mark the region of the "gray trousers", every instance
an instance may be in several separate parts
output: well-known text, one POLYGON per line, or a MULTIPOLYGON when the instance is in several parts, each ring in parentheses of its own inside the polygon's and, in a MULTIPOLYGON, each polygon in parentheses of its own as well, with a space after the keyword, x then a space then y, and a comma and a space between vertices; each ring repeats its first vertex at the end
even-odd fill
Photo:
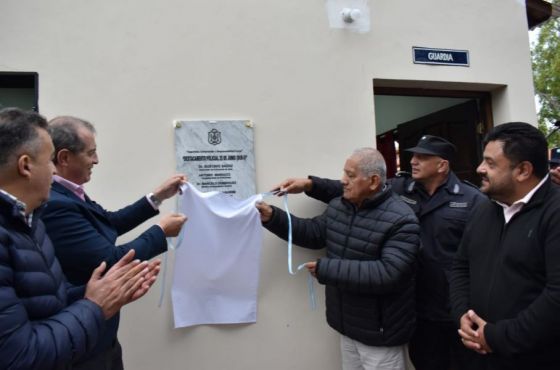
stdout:
POLYGON ((342 364, 342 370, 405 370, 407 366, 406 363, 406 346, 382 347, 368 346, 345 336, 341 334, 340 346, 341 344, 342 364))

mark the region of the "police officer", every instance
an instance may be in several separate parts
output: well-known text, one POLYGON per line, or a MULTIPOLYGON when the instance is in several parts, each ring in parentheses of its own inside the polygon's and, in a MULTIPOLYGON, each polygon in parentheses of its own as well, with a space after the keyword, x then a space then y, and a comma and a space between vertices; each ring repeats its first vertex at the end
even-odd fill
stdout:
POLYGON ((556 184, 560 184, 560 148, 558 147, 550 150, 550 159, 549 161, 550 175, 552 179, 556 184))
MULTIPOLYGON (((424 135, 415 146, 406 150, 414 154, 411 160, 412 173, 400 173, 394 178, 388 181, 392 188, 415 212, 420 222, 422 247, 419 256, 419 266, 417 276, 417 329, 409 344, 409 351, 412 362, 417 370, 447 370, 451 368, 461 368, 465 351, 450 316, 449 295, 449 274, 454 256, 462 236, 466 221, 473 207, 484 195, 473 185, 460 181, 450 168, 450 163, 456 150, 455 146, 441 137, 424 135)), ((342 186, 339 181, 310 176, 306 179, 287 179, 276 187, 282 193, 298 193, 305 191, 307 195, 327 203, 335 197, 342 195, 342 186)))

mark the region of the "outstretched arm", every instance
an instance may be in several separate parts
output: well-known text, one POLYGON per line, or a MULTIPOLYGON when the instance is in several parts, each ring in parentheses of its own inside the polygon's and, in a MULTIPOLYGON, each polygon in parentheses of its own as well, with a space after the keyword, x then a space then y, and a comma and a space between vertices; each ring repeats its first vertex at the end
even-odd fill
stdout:
POLYGON ((105 261, 109 268, 113 265, 128 252, 133 249, 140 260, 148 260, 166 251, 167 245, 164 232, 160 226, 154 225, 149 228, 132 241, 116 246, 114 241, 118 235, 107 235, 110 229, 102 233, 98 226, 100 219, 93 219, 93 215, 76 203, 55 201, 48 203, 49 211, 44 215, 43 220, 47 227, 47 232, 55 246, 56 254, 69 280, 75 284, 86 284, 92 272, 101 262, 105 261))
POLYGON ((342 195, 342 186, 340 181, 312 176, 307 177, 309 178, 289 178, 274 187, 273 190, 279 190, 278 196, 286 194, 284 193, 296 194, 304 192, 309 196, 328 204, 333 199, 342 195))

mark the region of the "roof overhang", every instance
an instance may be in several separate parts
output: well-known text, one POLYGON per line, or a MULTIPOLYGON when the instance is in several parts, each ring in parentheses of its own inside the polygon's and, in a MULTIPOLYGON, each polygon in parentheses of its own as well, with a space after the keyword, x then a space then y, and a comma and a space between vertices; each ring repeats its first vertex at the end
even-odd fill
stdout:
POLYGON ((542 0, 526 0, 526 11, 529 29, 532 29, 540 25, 548 20, 552 18, 556 18, 560 16, 560 6, 552 4, 550 2, 542 0))

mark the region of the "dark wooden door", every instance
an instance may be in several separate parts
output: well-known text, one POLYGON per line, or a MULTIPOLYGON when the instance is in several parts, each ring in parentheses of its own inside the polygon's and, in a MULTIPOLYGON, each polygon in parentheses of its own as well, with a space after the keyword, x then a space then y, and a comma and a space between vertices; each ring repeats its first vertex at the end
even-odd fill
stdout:
POLYGON ((481 135, 477 133, 480 120, 477 100, 470 100, 465 102, 401 124, 397 125, 400 165, 402 170, 410 171, 410 162, 412 154, 403 149, 414 147, 420 138, 426 134, 440 136, 452 142, 457 148, 457 153, 451 164, 452 169, 458 177, 478 185, 480 181, 476 169, 481 159, 481 135))
POLYGON ((386 174, 387 178, 393 178, 397 171, 397 155, 395 147, 394 136, 394 131, 390 131, 376 136, 376 147, 378 151, 382 154, 385 160, 386 164, 386 174))

